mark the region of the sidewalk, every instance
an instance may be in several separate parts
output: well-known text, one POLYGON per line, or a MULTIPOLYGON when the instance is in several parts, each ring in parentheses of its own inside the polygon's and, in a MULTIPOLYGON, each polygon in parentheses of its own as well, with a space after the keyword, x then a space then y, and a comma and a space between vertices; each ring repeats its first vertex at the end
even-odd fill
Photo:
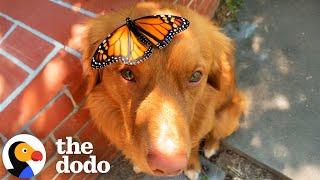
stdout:
POLYGON ((292 1, 284 0, 280 1, 246 0, 244 6, 239 13, 239 25, 229 24, 223 29, 237 42, 237 74, 239 87, 245 91, 249 99, 249 111, 241 124, 241 129, 227 140, 228 143, 261 162, 294 179, 320 179, 320 134, 319 130, 320 124, 320 60, 319 37, 320 27, 319 19, 320 11, 320 2, 316 0, 306 1, 302 0, 292 1))

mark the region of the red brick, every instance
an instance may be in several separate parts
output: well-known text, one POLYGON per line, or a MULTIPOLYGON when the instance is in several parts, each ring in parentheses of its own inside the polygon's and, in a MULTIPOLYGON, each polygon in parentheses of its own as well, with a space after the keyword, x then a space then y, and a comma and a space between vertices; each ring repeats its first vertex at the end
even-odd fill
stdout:
POLYGON ((80 85, 80 81, 78 77, 80 77, 82 73, 82 69, 79 60, 75 57, 69 54, 64 51, 60 51, 33 81, 25 88, 23 92, 12 101, 10 105, 3 110, 0 114, 0 130, 5 136, 9 138, 26 123, 32 117, 42 108, 47 104, 49 100, 53 98, 61 89, 64 85, 69 85, 71 89, 77 89, 80 85))
POLYGON ((39 138, 45 138, 50 132, 53 129, 73 110, 73 105, 71 101, 67 96, 64 95, 58 99, 54 104, 37 118, 35 122, 31 125, 30 130, 39 138))
POLYGON ((76 89, 70 89, 71 93, 73 98, 77 104, 81 104, 84 99, 86 95, 87 87, 87 81, 83 80, 80 86, 81 87, 79 87, 76 89))
POLYGON ((177 3, 178 4, 186 6, 189 2, 189 0, 178 0, 177 3))
POLYGON ((121 8, 126 7, 130 7, 136 3, 138 1, 125 1, 103 0, 104 1, 98 0, 89 0, 91 1, 85 0, 65 0, 65 2, 68 2, 73 5, 77 7, 80 7, 91 11, 97 13, 103 14, 110 11, 115 11, 116 13, 118 9, 121 8))
POLYGON ((100 174, 98 173, 94 174, 89 174, 86 178, 86 180, 96 180, 100 174))
POLYGON ((72 27, 76 24, 83 23, 88 17, 82 14, 48 1, 38 0, 30 0, 26 1, 20 0, 10 0, 10 4, 6 1, 0 1, 0 12, 4 13, 34 28, 55 39, 64 44, 67 44, 69 39, 71 36, 71 31, 72 27))
POLYGON ((200 5, 206 1, 196 0, 192 0, 194 1, 189 0, 189 2, 187 4, 189 8, 197 11, 200 5))
MULTIPOLYGON (((98 0, 90 0, 92 1, 84 0, 64 0, 77 7, 81 7, 81 8, 89 10, 96 13, 103 14, 107 13, 108 12, 113 11, 117 12, 120 8, 126 7, 130 7, 136 3, 138 1, 130 1, 132 2, 124 1, 118 1, 106 0, 102 1, 98 0)), ((178 0, 177 3, 178 4, 187 6, 191 2, 190 6, 189 7, 189 8, 197 11, 204 15, 210 16, 213 15, 213 11, 215 8, 212 3, 215 3, 219 0, 192 0, 194 1, 188 0, 178 0)), ((167 2, 171 3, 176 2, 173 0, 167 0, 167 2)), ((153 0, 149 0, 147 1, 151 1, 153 0)))
MULTIPOLYGON (((1 137, 0 140, 0 152, 2 148, 4 144, 4 143, 1 137)), ((1 135, 1 134, 0 133, 0 135, 1 135)))
POLYGON ((113 156, 115 152, 115 149, 113 145, 111 145, 107 138, 98 130, 92 122, 90 122, 88 126, 80 132, 79 137, 81 142, 91 142, 93 145, 94 154, 97 155, 97 159, 108 158, 112 159, 113 156))
POLYGON ((67 180, 74 174, 72 173, 61 173, 63 174, 59 174, 59 175, 55 177, 55 180, 67 180))
POLYGON ((98 138, 99 133, 96 132, 100 132, 99 131, 93 123, 93 122, 90 121, 88 125, 80 132, 79 137, 81 142, 91 141, 92 140, 96 138, 97 136, 98 138))
POLYGON ((208 0, 210 1, 206 1, 200 5, 202 6, 198 8, 198 12, 201 14, 206 15, 210 17, 212 17, 214 14, 216 10, 219 5, 219 1, 221 0, 208 0))
POLYGON ((9 21, 2 17, 0 17, 0 38, 3 37, 4 34, 8 31, 12 24, 13 23, 9 21))
POLYGON ((214 12, 216 9, 219 3, 219 0, 192 0, 194 1, 188 0, 178 0, 177 3, 178 4, 182 5, 187 6, 191 9, 192 9, 198 12, 203 15, 211 17, 212 15, 213 17, 214 12))
POLYGON ((109 147, 110 146, 111 148, 111 146, 108 140, 100 133, 99 134, 95 139, 94 139, 90 141, 93 145, 94 154, 98 157, 96 158, 102 158, 105 153, 110 150, 109 147))
POLYGON ((48 162, 53 156, 56 152, 56 146, 54 141, 53 143, 51 139, 48 139, 44 144, 44 145, 46 152, 46 161, 48 162))
POLYGON ((71 47, 80 51, 83 49, 83 44, 82 42, 85 36, 86 29, 85 24, 74 24, 71 28, 71 34, 67 42, 65 43, 70 47, 71 47))
MULTIPOLYGON (((59 174, 56 170, 55 165, 53 170, 50 171, 54 171, 52 172, 58 174, 58 175, 55 176, 55 179, 64 180, 66 180, 70 178, 73 174, 74 173, 65 173, 59 174)), ((58 160, 53 163, 56 165, 57 161, 63 160, 61 156, 60 156, 56 159, 58 160)), ((72 158, 70 158, 72 155, 69 155, 69 159, 69 163, 73 161, 72 158)), ((46 178, 49 179, 53 179, 51 178, 46 178)))
POLYGON ((10 60, 5 58, 4 56, 0 55, 0 102, 1 102, 20 85, 27 76, 28 74, 22 69, 15 64, 10 61, 10 60))
POLYGON ((101 157, 97 157, 97 158, 99 161, 104 160, 109 161, 107 162, 111 162, 113 159, 118 153, 119 152, 115 146, 111 144, 109 144, 106 148, 107 150, 101 157))
POLYGON ((56 164, 58 161, 58 159, 52 162, 51 163, 51 164, 41 171, 40 172, 40 173, 35 176, 37 180, 44 180, 53 179, 53 178, 57 173, 56 168, 56 164))
POLYGON ((11 175, 10 175, 8 179, 11 180, 21 180, 21 179, 15 176, 11 175))
POLYGON ((58 128, 54 134, 57 140, 58 139, 64 138, 67 136, 71 136, 75 134, 84 124, 88 119, 89 121, 89 113, 88 109, 80 109, 75 115, 70 118, 65 122, 62 125, 59 129, 58 128))
POLYGON ((82 154, 75 154, 71 155, 67 155, 69 156, 69 160, 72 161, 79 161, 83 163, 88 160, 90 155, 82 154))
POLYGON ((75 174, 72 179, 75 180, 82 180, 87 178, 85 177, 89 174, 82 172, 81 173, 75 174))
MULTIPOLYGON (((2 178, 7 174, 7 170, 5 168, 3 164, 2 158, 0 158, 0 178, 2 178)), ((2 148, 1 151, 2 153, 2 148)))
POLYGON ((53 45, 49 43, 28 31, 23 29, 19 27, 17 27, 2 43, 2 48, 11 54, 16 57, 30 67, 34 69, 36 69, 41 62, 42 62, 49 52, 53 49, 53 45))

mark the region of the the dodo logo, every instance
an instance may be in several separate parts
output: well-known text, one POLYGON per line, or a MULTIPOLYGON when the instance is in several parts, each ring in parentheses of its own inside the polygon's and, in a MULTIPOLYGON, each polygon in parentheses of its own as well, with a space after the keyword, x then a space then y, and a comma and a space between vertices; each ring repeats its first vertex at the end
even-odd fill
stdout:
POLYGON ((45 149, 43 145, 40 140, 35 137, 31 135, 25 134, 21 134, 15 136, 8 141, 3 148, 2 157, 5 168, 13 175, 20 178, 31 178, 40 172, 45 165, 46 155, 45 149))

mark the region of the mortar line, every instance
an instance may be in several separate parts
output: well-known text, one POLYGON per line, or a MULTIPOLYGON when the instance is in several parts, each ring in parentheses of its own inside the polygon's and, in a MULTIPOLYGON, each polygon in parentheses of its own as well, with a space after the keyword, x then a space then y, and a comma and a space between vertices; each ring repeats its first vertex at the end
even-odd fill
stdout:
POLYGON ((196 6, 202 8, 203 4, 205 1, 206 0, 201 0, 201 2, 196 6))
POLYGON ((75 56, 80 60, 81 60, 81 53, 78 51, 68 46, 64 46, 64 50, 71 54, 75 56))
POLYGON ((88 126, 89 126, 89 118, 84 124, 74 135, 75 136, 79 136, 80 133, 88 126))
POLYGON ((55 143, 57 141, 56 137, 52 134, 50 134, 48 139, 50 139, 55 143))
POLYGON ((75 49, 63 44, 51 37, 29 26, 20 21, 13 18, 1 12, 0 13, 0 17, 2 17, 10 21, 24 29, 30 32, 53 45, 56 47, 64 48, 64 50, 73 55, 79 58, 81 57, 81 53, 75 49))
POLYGON ((43 170, 50 166, 55 160, 57 160, 59 156, 58 155, 56 151, 55 154, 46 162, 44 168, 43 166, 43 170))
POLYGON ((57 172, 53 178, 52 176, 52 180, 56 180, 57 178, 60 174, 57 172))
MULTIPOLYGON (((74 115, 79 111, 79 108, 78 107, 74 107, 72 111, 61 121, 60 122, 59 124, 52 129, 47 138, 45 138, 45 140, 49 138, 48 137, 52 136, 50 135, 54 136, 54 134, 53 133, 63 125, 61 124, 63 124, 74 115)), ((67 94, 65 94, 67 87, 66 89, 66 85, 63 90, 60 92, 65 95, 67 94)))
POLYGON ((1 16, 6 19, 18 25, 23 28, 40 37, 40 38, 45 40, 56 46, 64 46, 61 43, 48 36, 37 30, 27 25, 22 22, 11 17, 1 12, 0 11, 0 16, 1 16))
POLYGON ((51 99, 50 99, 48 103, 43 106, 45 107, 43 107, 29 120, 28 121, 17 133, 21 132, 29 128, 32 123, 39 117, 40 117, 42 113, 52 106, 64 93, 63 90, 61 90, 51 99))
POLYGON ((2 178, 5 180, 9 180, 9 178, 11 174, 9 173, 8 173, 2 178))
POLYGON ((31 135, 34 135, 30 129, 28 128, 26 128, 25 131, 31 135))
POLYGON ((53 133, 63 125, 61 124, 63 124, 68 120, 79 111, 77 110, 79 109, 75 108, 60 122, 56 127, 53 128, 49 134, 50 137, 50 135, 54 135, 53 133))
POLYGON ((65 95, 70 98, 74 107, 74 108, 78 108, 78 106, 73 97, 72 94, 68 88, 66 88, 65 91, 65 95))
POLYGON ((57 4, 61 6, 72 10, 73 11, 78 12, 84 15, 91 17, 96 17, 97 15, 97 14, 89 10, 84 9, 80 7, 75 6, 69 3, 65 2, 61 0, 50 0, 50 2, 57 4))
POLYGON ((17 26, 16 22, 15 24, 14 22, 9 29, 0 40, 0 44, 14 31, 17 26))
POLYGON ((32 68, 31 68, 20 60, 6 51, 4 49, 0 48, 0 54, 1 54, 11 61, 15 64, 21 68, 29 74, 32 74, 34 72, 32 68))
POLYGON ((1 112, 17 97, 25 88, 25 87, 29 85, 32 81, 50 60, 58 53, 61 48, 59 47, 55 47, 44 59, 42 62, 34 72, 27 77, 23 83, 22 83, 0 104, 0 112, 1 112))
POLYGON ((1 133, 0 132, 0 137, 5 145, 5 143, 6 143, 8 139, 1 133))
POLYGON ((189 9, 194 0, 190 0, 188 4, 187 5, 187 6, 189 9))

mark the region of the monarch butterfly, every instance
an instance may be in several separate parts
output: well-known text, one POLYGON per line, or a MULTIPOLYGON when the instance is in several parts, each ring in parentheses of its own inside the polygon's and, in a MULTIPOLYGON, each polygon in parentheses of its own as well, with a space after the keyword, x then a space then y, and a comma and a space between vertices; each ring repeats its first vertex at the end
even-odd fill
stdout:
POLYGON ((132 65, 140 64, 139 63, 150 57, 153 51, 153 47, 156 47, 160 49, 166 47, 171 41, 174 35, 188 28, 189 24, 190 24, 188 20, 182 17, 170 15, 155 15, 153 16, 147 16, 132 20, 130 18, 126 18, 126 24, 119 27, 105 38, 100 45, 99 45, 92 58, 91 64, 94 69, 99 69, 116 62, 120 61, 125 64, 132 65))

